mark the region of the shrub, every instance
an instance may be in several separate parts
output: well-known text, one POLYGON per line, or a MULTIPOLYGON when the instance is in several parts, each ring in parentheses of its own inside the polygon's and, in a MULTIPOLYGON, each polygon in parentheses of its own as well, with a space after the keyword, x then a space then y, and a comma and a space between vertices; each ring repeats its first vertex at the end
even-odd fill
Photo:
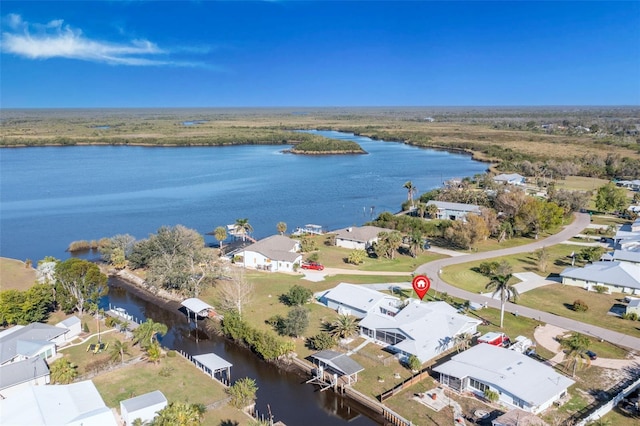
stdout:
POLYGON ((634 312, 630 312, 632 313, 624 313, 622 316, 623 319, 627 319, 633 321, 637 321, 638 319, 638 314, 634 312))
POLYGON ((283 297, 285 303, 290 306, 297 306, 302 305, 308 302, 313 295, 312 291, 306 288, 299 285, 295 285, 290 288, 288 293, 283 297))
POLYGON ((87 322, 84 322, 83 327, 83 332, 88 333, 90 332, 90 330, 88 326, 87 322))
POLYGON ((596 285, 591 288, 599 294, 603 294, 608 292, 608 287, 601 285, 596 285))
POLYGON ((330 349, 337 344, 336 338, 330 334, 325 332, 322 332, 314 336, 307 338, 306 344, 309 349, 314 350, 321 350, 330 349))
POLYGON ((236 381, 236 382, 226 390, 231 397, 231 405, 237 408, 243 408, 251 404, 255 401, 258 388, 254 379, 246 377, 236 381))
POLYGON ((410 355, 407 361, 407 366, 413 371, 417 371, 421 369, 422 364, 418 357, 414 356, 416 355, 410 355))
POLYGON ((171 358, 176 357, 176 351, 174 350, 169 350, 166 355, 171 358))
POLYGON ((499 399, 499 394, 495 391, 492 390, 488 388, 484 390, 484 398, 491 402, 497 402, 499 399))
POLYGON ((174 369, 174 368, 169 366, 165 366, 160 370, 159 375, 162 377, 168 377, 172 376, 174 369))
POLYGON ((354 250, 349 253, 349 254, 346 260, 348 264, 349 263, 351 264, 358 265, 364 263, 365 257, 366 259, 367 254, 365 250, 354 250))
POLYGON ((91 249, 91 244, 89 241, 83 240, 79 240, 81 241, 72 241, 67 249, 68 252, 86 251, 91 249))
POLYGON ((578 299, 573 302, 572 309, 577 312, 586 312, 589 308, 587 304, 582 300, 578 299))

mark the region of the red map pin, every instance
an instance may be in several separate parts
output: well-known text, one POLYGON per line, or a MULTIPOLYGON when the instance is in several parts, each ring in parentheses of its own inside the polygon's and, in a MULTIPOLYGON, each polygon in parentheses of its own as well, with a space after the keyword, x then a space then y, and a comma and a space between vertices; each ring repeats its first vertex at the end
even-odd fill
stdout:
POLYGON ((412 285, 414 290, 420 299, 422 300, 428 291, 430 287, 431 283, 427 276, 423 275, 418 275, 413 278, 412 285))

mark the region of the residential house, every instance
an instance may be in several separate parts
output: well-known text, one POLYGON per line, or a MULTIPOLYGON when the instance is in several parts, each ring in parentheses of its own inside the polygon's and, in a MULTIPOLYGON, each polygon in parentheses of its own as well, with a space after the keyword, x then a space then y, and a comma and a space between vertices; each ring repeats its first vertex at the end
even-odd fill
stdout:
POLYGON ((64 341, 68 342, 72 341, 82 333, 81 320, 77 316, 73 315, 68 318, 54 325, 67 330, 63 336, 64 341))
POLYGON ((16 325, 0 333, 0 366, 5 364, 38 356, 47 359, 54 357, 57 352, 57 345, 65 341, 64 335, 68 332, 68 329, 63 328, 40 323, 33 323, 26 326, 16 325))
POLYGON ((640 264, 634 263, 615 261, 597 261, 582 268, 572 267, 567 268, 560 273, 562 280, 562 284, 582 287, 588 290, 593 290, 593 286, 606 286, 610 292, 619 292, 633 294, 640 294, 640 264))
POLYGON ((30 386, 21 390, 10 397, 0 400, 0 410, 3 425, 20 426, 46 425, 65 426, 97 425, 104 426, 114 426, 118 425, 112 410, 107 407, 92 381, 88 380, 67 385, 30 386))
POLYGON ((276 272, 293 272, 296 265, 300 265, 302 261, 302 254, 299 253, 301 248, 299 241, 280 235, 273 235, 248 246, 238 254, 243 258, 242 263, 245 267, 276 272))
POLYGON ((433 368, 434 372, 438 373, 440 383, 458 392, 465 392, 469 391, 482 396, 487 388, 499 394, 498 402, 510 408, 518 408, 524 411, 536 414, 541 412, 566 395, 568 387, 576 382, 558 373, 552 368, 518 352, 487 344, 480 344, 454 356, 448 361, 433 368))
POLYGON ((341 283, 333 289, 328 290, 318 297, 319 302, 336 311, 340 314, 348 315, 352 315, 360 319, 374 312, 379 312, 384 315, 395 315, 403 305, 399 298, 370 289, 361 285, 356 285, 345 283, 341 283))
POLYGON ((50 384, 50 371, 45 361, 40 356, 6 364, 0 367, 0 394, 2 398, 9 398, 14 394, 27 387, 35 385, 36 386, 50 384))
POLYGON ((607 261, 616 261, 632 263, 636 264, 640 264, 640 246, 637 250, 615 250, 612 252, 604 253, 600 260, 607 261))
POLYGON ((493 177, 493 181, 500 184, 519 186, 524 186, 526 181, 526 177, 516 173, 511 174, 500 174, 493 177))
POLYGON ((390 232, 393 230, 372 226, 364 226, 360 227, 349 227, 335 231, 336 236, 335 239, 335 246, 353 249, 366 250, 378 241, 378 235, 382 232, 390 232))
POLYGON ((444 302, 432 302, 424 303, 416 299, 410 299, 410 302, 395 315, 390 315, 377 311, 373 311, 360 321, 360 334, 386 346, 389 351, 396 353, 399 359, 405 361, 412 355, 416 356, 422 363, 434 358, 455 346, 458 337, 464 335, 474 335, 477 331, 477 326, 481 324, 480 320, 460 314, 456 309, 444 302))
POLYGON ((639 318, 640 316, 640 299, 632 299, 627 305, 625 311, 625 313, 630 314, 635 313, 639 318))
POLYGON ((460 220, 464 220, 469 213, 480 215, 481 213, 480 206, 471 204, 457 203, 431 200, 427 202, 427 206, 434 205, 437 207, 436 217, 439 219, 460 220))
POLYGON ((152 420, 155 418, 158 412, 166 407, 168 403, 167 399, 161 391, 157 390, 152 392, 137 396, 120 402, 120 410, 122 419, 124 422, 125 426, 131 426, 136 419, 140 419, 143 424, 152 420))
POLYGON ((513 409, 500 416, 492 420, 492 426, 550 426, 545 421, 533 414, 519 409, 513 409))

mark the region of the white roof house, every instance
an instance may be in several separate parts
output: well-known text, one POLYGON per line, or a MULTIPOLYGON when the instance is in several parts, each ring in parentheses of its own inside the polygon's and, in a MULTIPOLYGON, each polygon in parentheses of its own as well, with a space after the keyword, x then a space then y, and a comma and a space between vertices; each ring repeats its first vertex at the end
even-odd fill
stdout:
POLYGON ((131 426, 136 419, 141 419, 144 423, 154 419, 158 412, 166 407, 168 402, 166 398, 162 392, 158 390, 121 401, 120 406, 121 416, 124 421, 126 426, 131 426))
POLYGON ((92 381, 88 380, 67 385, 30 386, 9 397, 0 401, 0 413, 2 413, 2 424, 8 426, 23 426, 44 425, 67 426, 95 425, 106 426, 118 426, 112 411, 106 405, 92 381))
POLYGON ((351 249, 357 249, 364 250, 370 247, 374 243, 378 241, 378 234, 382 232, 390 232, 393 230, 374 226, 362 226, 360 227, 350 227, 333 231, 336 235, 335 242, 336 246, 351 249))
POLYGON ((471 213, 479 215, 481 214, 480 206, 471 204, 457 203, 431 200, 427 202, 427 206, 434 205, 438 208, 436 215, 438 219, 461 220, 465 220, 467 214, 471 213))
POLYGON ((591 290, 595 285, 607 286, 610 291, 635 294, 640 294, 640 264, 627 262, 613 261, 598 261, 581 268, 572 267, 564 269, 560 274, 563 284, 568 285, 579 286, 591 290))
POLYGON ((525 177, 516 173, 511 174, 500 174, 493 177, 493 181, 498 183, 514 185, 520 186, 525 184, 525 177))
POLYGON ((352 315, 358 318, 363 318, 367 315, 374 312, 390 312, 397 313, 402 305, 399 298, 370 289, 364 286, 345 283, 341 283, 333 289, 328 290, 318 297, 318 301, 326 305, 340 314, 352 315))
POLYGON ((56 344, 64 341, 64 334, 69 330, 64 328, 38 323, 33 323, 26 326, 14 326, 0 334, 0 365, 15 361, 37 356, 43 356, 46 360, 56 354, 56 344))
POLYGON ((277 271, 293 272, 295 263, 299 265, 302 261, 302 256, 299 252, 301 248, 299 241, 280 235, 273 235, 248 246, 239 254, 243 259, 243 264, 245 267, 276 272, 277 271))
POLYGON ((453 357, 448 361, 433 368, 435 372, 440 373, 440 383, 458 391, 471 391, 481 396, 487 388, 499 393, 499 402, 511 408, 517 408, 536 414, 549 407, 555 401, 565 395, 568 387, 576 382, 558 373, 552 368, 518 352, 487 344, 479 344, 453 357))
POLYGON ((73 315, 68 318, 54 325, 61 328, 66 329, 64 336, 64 340, 68 342, 74 340, 82 331, 81 324, 81 320, 77 316, 73 315))
POLYGON ((361 335, 372 338, 379 342, 387 345, 389 349, 399 354, 404 359, 413 354, 423 363, 454 347, 456 337, 465 333, 474 334, 482 321, 458 313, 456 309, 444 302, 430 302, 426 303, 413 299, 395 315, 373 312, 360 321, 361 335))
POLYGON ((0 367, 0 395, 7 398, 24 388, 33 385, 47 385, 50 381, 50 371, 45 361, 40 356, 6 364, 0 367))

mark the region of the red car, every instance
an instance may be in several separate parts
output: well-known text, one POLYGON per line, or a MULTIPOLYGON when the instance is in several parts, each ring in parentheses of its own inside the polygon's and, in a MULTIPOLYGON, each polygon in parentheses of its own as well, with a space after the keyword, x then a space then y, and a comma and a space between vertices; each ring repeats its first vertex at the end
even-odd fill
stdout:
POLYGON ((317 270, 321 271, 325 268, 324 267, 323 265, 316 262, 305 262, 301 264, 302 269, 317 270))

